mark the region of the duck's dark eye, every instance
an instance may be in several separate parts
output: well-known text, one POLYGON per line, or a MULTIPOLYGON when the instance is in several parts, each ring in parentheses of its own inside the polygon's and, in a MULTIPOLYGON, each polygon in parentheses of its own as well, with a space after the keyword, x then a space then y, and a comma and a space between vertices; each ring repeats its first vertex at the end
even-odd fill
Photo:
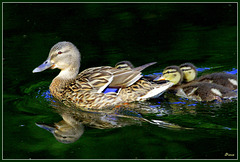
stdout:
POLYGON ((62 54, 61 50, 60 52, 59 50, 58 54, 62 54))

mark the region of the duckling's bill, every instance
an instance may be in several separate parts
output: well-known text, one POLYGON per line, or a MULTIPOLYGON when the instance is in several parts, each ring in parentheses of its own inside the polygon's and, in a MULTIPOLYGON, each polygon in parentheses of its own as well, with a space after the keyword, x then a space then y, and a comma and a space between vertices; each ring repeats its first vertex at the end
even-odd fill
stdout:
POLYGON ((153 81, 159 81, 166 80, 165 76, 164 78, 163 76, 164 75, 156 77, 153 81))
POLYGON ((54 64, 52 63, 51 63, 50 59, 47 59, 47 60, 42 63, 44 64, 42 64, 36 68, 32 71, 33 73, 40 72, 41 72, 51 67, 52 68, 54 68, 54 64))

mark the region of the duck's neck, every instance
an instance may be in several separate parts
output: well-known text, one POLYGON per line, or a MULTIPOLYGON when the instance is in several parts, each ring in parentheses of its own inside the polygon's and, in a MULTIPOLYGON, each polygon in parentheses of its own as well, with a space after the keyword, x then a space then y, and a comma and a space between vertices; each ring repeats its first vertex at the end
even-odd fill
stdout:
POLYGON ((79 71, 79 67, 75 68, 70 68, 62 70, 61 71, 53 80, 49 88, 52 95, 57 98, 59 99, 63 98, 60 96, 64 93, 62 93, 67 85, 75 79, 79 71))
POLYGON ((60 71, 60 72, 55 78, 67 80, 70 80, 75 79, 79 71, 79 67, 74 68, 73 66, 72 68, 68 68, 60 71))

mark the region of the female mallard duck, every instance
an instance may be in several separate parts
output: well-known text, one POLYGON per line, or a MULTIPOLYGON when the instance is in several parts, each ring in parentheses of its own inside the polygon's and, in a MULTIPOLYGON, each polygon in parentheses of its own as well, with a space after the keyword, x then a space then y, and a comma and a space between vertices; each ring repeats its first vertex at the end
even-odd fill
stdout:
POLYGON ((183 78, 183 73, 181 69, 177 66, 170 66, 166 68, 165 68, 162 76, 155 79, 156 80, 162 80, 160 79, 168 80, 176 85, 170 88, 171 89, 175 91, 177 96, 199 101, 211 101, 215 100, 222 101, 222 99, 229 98, 233 98, 237 97, 237 94, 230 89, 217 84, 204 82, 191 82, 186 84, 182 84, 183 78))
POLYGON ((141 79, 142 75, 140 70, 125 70, 114 68, 109 66, 105 66, 89 68, 85 70, 78 74, 80 65, 80 52, 72 43, 68 42, 59 42, 52 47, 50 51, 49 55, 47 59, 44 63, 33 70, 33 73, 40 72, 49 68, 53 69, 57 68, 61 70, 59 74, 54 78, 49 88, 52 95, 56 98, 61 101, 65 104, 69 106, 73 105, 78 107, 90 109, 98 109, 128 102, 139 101, 145 100, 151 98, 157 97, 163 93, 167 89, 173 85, 169 82, 160 85, 152 83, 144 79, 141 79), (106 93, 105 90, 108 88, 115 88, 113 92, 106 93))
POLYGON ((229 88, 232 90, 236 90, 237 88, 237 75, 234 75, 221 72, 204 75, 197 79, 196 80, 197 74, 196 67, 191 63, 185 63, 180 65, 180 69, 183 71, 184 75, 184 81, 186 82, 190 82, 195 80, 198 82, 206 82, 213 83, 224 86, 225 87, 229 88))

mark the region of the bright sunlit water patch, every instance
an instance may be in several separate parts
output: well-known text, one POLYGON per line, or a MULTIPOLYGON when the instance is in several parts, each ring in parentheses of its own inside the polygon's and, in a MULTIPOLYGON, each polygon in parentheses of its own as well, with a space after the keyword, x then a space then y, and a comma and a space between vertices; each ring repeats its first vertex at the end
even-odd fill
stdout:
POLYGON ((151 76, 161 76, 162 74, 162 72, 158 72, 160 73, 153 73, 145 76, 153 77, 151 76))
MULTIPOLYGON (((49 100, 53 101, 50 99, 53 99, 53 97, 50 92, 50 90, 45 91, 39 90, 38 93, 39 95, 48 101, 51 101, 49 100)), ((35 97, 38 98, 38 96, 35 97)))
POLYGON ((206 67, 202 68, 197 68, 195 69, 199 72, 202 72, 206 70, 210 70, 212 68, 206 67))
POLYGON ((186 105, 189 106, 196 106, 198 104, 188 104, 190 105, 186 105))
POLYGON ((233 68, 232 71, 223 71, 229 74, 231 74, 236 75, 237 73, 237 69, 233 68))
POLYGON ((170 102, 170 104, 186 104, 186 102, 170 102))
MULTIPOLYGON (((197 68, 195 69, 199 72, 202 72, 206 70, 210 70, 215 69, 220 67, 204 67, 202 68, 197 68)), ((237 70, 238 69, 234 68, 230 71, 222 71, 229 74, 233 74, 233 75, 237 74, 237 70)))
POLYGON ((233 130, 231 128, 227 127, 223 127, 223 129, 229 130, 233 130))

